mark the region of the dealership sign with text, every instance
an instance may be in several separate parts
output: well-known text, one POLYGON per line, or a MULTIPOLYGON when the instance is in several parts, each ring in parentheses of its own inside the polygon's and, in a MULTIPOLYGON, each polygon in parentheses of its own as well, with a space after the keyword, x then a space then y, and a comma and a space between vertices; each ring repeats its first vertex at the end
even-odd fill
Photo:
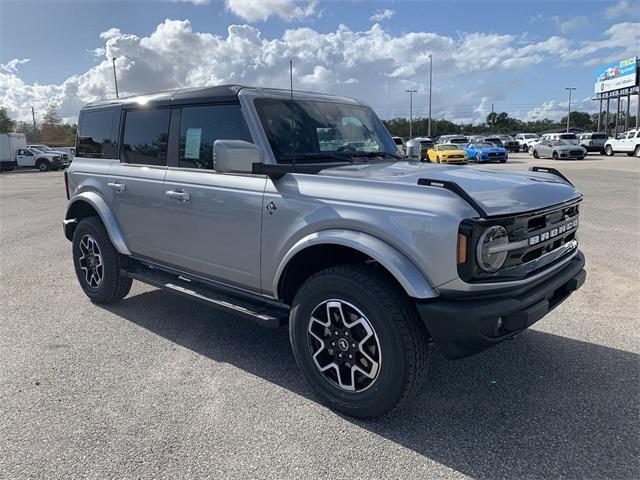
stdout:
POLYGON ((626 88, 632 87, 637 85, 637 58, 633 57, 599 68, 596 72, 595 93, 599 93, 626 88))

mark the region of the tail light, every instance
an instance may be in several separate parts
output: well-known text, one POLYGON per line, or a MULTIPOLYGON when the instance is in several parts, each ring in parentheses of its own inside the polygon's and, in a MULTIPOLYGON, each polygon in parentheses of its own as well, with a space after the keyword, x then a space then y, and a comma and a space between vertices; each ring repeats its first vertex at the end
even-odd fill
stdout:
POLYGON ((66 196, 67 200, 70 200, 69 186, 68 181, 68 173, 65 169, 64 173, 65 191, 66 196))

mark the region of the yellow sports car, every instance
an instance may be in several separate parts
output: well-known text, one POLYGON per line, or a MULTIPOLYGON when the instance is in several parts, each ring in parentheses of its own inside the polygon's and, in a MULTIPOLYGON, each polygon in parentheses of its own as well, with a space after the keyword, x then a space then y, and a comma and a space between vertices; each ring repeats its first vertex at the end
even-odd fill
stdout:
POLYGON ((437 144, 427 151, 427 160, 432 163, 466 163, 468 159, 467 155, 460 146, 453 144, 437 144))

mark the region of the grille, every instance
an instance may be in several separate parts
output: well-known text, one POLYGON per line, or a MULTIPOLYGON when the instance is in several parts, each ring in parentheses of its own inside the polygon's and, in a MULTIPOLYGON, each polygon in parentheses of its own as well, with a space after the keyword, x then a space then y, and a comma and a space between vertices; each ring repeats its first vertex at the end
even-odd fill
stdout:
MULTIPOLYGON (((486 273, 477 267, 474 253, 467 263, 458 266, 458 272, 463 280, 476 282, 521 279, 537 273, 575 251, 577 244, 577 232, 579 221, 579 200, 570 205, 514 217, 507 217, 497 220, 487 221, 484 225, 491 225, 500 224, 507 230, 510 244, 514 244, 519 247, 508 252, 504 265, 499 271, 493 274, 486 273)), ((473 232, 470 239, 472 246, 476 244, 485 227, 472 228, 473 232)))
POLYGON ((572 150, 568 153, 570 153, 570 155, 582 155, 582 150, 572 150))
POLYGON ((503 154, 498 152, 491 152, 490 151, 489 156, 503 156, 503 154))
POLYGON ((464 158, 463 155, 450 155, 446 158, 453 159, 464 158))

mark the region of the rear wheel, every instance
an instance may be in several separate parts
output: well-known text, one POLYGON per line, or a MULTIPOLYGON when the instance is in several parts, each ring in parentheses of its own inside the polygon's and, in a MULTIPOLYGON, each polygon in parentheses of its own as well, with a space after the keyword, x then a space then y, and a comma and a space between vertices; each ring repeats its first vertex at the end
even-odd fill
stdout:
POLYGON ((104 226, 98 217, 88 217, 81 220, 74 232, 72 249, 75 270, 79 282, 86 295, 93 301, 97 303, 110 303, 120 300, 126 296, 132 286, 132 279, 122 275, 122 268, 126 261, 126 257, 117 252, 111 242, 104 226))
POLYGON ((640 158, 640 145, 638 145, 637 147, 636 145, 635 151, 634 153, 636 157, 640 158))
POLYGON ((418 390, 426 374, 428 359, 427 348, 428 334, 412 302, 396 283, 384 273, 369 265, 345 265, 324 270, 310 277, 298 291, 293 301, 290 318, 290 339, 296 360, 305 377, 319 398, 331 408, 355 417, 370 418, 384 415, 412 397, 418 390))
POLYGON ((604 150, 606 155, 609 156, 613 156, 615 153, 612 148, 611 145, 606 145, 604 150))

